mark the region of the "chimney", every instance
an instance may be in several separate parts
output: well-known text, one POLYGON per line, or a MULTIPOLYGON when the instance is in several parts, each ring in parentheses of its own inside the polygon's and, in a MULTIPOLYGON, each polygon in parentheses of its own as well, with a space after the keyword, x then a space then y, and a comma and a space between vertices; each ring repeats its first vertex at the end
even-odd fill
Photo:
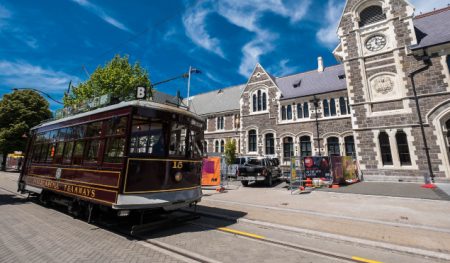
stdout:
POLYGON ((323 72, 324 70, 323 59, 320 55, 318 58, 318 72, 323 72))

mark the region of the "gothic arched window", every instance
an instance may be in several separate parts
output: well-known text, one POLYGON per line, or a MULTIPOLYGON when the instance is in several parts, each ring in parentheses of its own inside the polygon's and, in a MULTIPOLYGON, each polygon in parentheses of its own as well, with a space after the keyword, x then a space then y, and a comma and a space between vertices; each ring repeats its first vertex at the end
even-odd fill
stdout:
POLYGON ((302 136, 300 139, 300 146, 301 156, 303 157, 308 156, 312 156, 311 141, 310 136, 302 136))
POLYGON ((406 133, 402 131, 398 131, 396 134, 396 139, 399 156, 401 166, 402 165, 411 165, 411 161, 410 154, 409 150, 407 137, 406 133))
POLYGON ((288 159, 294 156, 294 151, 293 138, 291 137, 287 137, 283 139, 283 155, 286 161, 288 161, 288 159))
POLYGON ((339 139, 336 137, 330 137, 327 139, 328 155, 332 156, 333 155, 340 155, 339 139))
POLYGON ((298 104, 297 105, 297 117, 298 119, 303 118, 303 111, 302 104, 300 103, 298 104))
POLYGON ((292 107, 293 106, 289 105, 287 107, 287 118, 288 120, 292 120, 292 107))
POLYGON ((360 13, 360 18, 359 27, 363 27, 367 25, 375 23, 386 19, 386 14, 384 14, 381 6, 379 6, 373 5, 375 6, 370 6, 366 8, 362 11, 360 13))
POLYGON ((333 97, 330 101, 330 108, 331 116, 336 116, 336 105, 335 100, 333 97))
POLYGON ((256 152, 257 150, 257 139, 256 130, 250 130, 248 133, 248 151, 251 152, 256 152))
POLYGON ((340 97, 339 99, 340 113, 342 115, 346 115, 347 113, 347 105, 345 100, 344 97, 340 97))
POLYGON ((269 133, 265 135, 265 154, 270 155, 271 155, 275 154, 274 139, 274 135, 273 133, 269 133))
POLYGON ((282 106, 281 111, 281 118, 282 120, 286 120, 286 107, 284 106, 282 106))
POLYGON ((389 137, 387 133, 385 132, 381 132, 379 135, 380 152, 381 152, 382 157, 382 161, 383 165, 391 165, 393 164, 391 150, 389 137))
POLYGON ((224 153, 224 148, 225 144, 224 140, 221 140, 220 147, 220 152, 223 153, 224 153))
POLYGON ((309 104, 306 102, 304 102, 303 107, 303 114, 305 115, 302 115, 306 118, 309 118, 309 104))
POLYGON ((259 90, 257 92, 253 94, 252 99, 252 106, 253 112, 264 111, 268 110, 267 109, 267 96, 266 92, 259 90))
POLYGON ((345 146, 345 152, 346 156, 353 156, 355 152, 354 136, 348 136, 344 138, 345 146))
POLYGON ((324 117, 329 117, 330 115, 328 100, 326 99, 323 100, 323 105, 324 117))
POLYGON ((219 141, 216 141, 215 144, 215 152, 218 153, 219 151, 219 141))

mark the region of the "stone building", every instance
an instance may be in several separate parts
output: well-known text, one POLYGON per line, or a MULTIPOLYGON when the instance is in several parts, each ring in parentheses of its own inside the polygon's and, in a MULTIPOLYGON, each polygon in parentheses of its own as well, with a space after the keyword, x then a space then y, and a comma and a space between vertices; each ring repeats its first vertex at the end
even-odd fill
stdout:
POLYGON ((275 78, 258 63, 246 84, 197 95, 190 98, 191 109, 207 118, 208 126, 205 134, 208 152, 221 152, 223 143, 228 139, 236 140, 240 153, 252 155, 275 155, 287 163, 290 156, 314 155, 352 155, 357 159, 366 179, 399 180, 421 181, 431 170, 436 179, 445 180, 450 179, 450 76, 449 72, 450 34, 450 7, 415 16, 413 7, 407 0, 347 0, 337 31, 340 43, 333 53, 340 64, 326 68, 318 58, 318 68, 312 71, 275 78), (428 151, 423 147, 426 139, 428 151), (422 123, 419 118, 418 108, 421 113, 422 123))

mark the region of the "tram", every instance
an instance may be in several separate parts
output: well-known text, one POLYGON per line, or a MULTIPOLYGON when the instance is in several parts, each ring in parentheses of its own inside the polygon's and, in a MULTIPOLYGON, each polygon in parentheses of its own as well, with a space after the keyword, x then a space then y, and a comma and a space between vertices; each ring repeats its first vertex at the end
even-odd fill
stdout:
POLYGON ((67 205, 70 211, 89 208, 89 213, 96 206, 115 212, 120 216, 126 216, 135 211, 161 210, 169 211, 195 204, 201 200, 201 171, 204 123, 203 119, 193 113, 179 107, 142 100, 134 100, 120 103, 44 123, 32 128, 23 167, 18 184, 20 192, 38 194, 41 200, 55 202, 67 205))

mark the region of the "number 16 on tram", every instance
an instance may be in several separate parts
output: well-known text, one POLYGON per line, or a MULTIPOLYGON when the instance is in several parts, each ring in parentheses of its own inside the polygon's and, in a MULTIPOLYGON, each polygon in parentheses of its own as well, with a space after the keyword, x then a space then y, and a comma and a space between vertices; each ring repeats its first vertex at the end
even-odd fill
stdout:
POLYGON ((19 191, 39 194, 42 200, 66 204, 70 210, 77 211, 95 204, 104 209, 116 211, 118 215, 124 216, 135 210, 141 211, 151 209, 168 211, 198 203, 202 197, 201 186, 201 163, 203 152, 203 138, 204 122, 202 118, 189 111, 173 106, 146 101, 136 101, 124 102, 42 124, 31 129, 32 134, 27 150, 25 164, 19 180, 19 191))

